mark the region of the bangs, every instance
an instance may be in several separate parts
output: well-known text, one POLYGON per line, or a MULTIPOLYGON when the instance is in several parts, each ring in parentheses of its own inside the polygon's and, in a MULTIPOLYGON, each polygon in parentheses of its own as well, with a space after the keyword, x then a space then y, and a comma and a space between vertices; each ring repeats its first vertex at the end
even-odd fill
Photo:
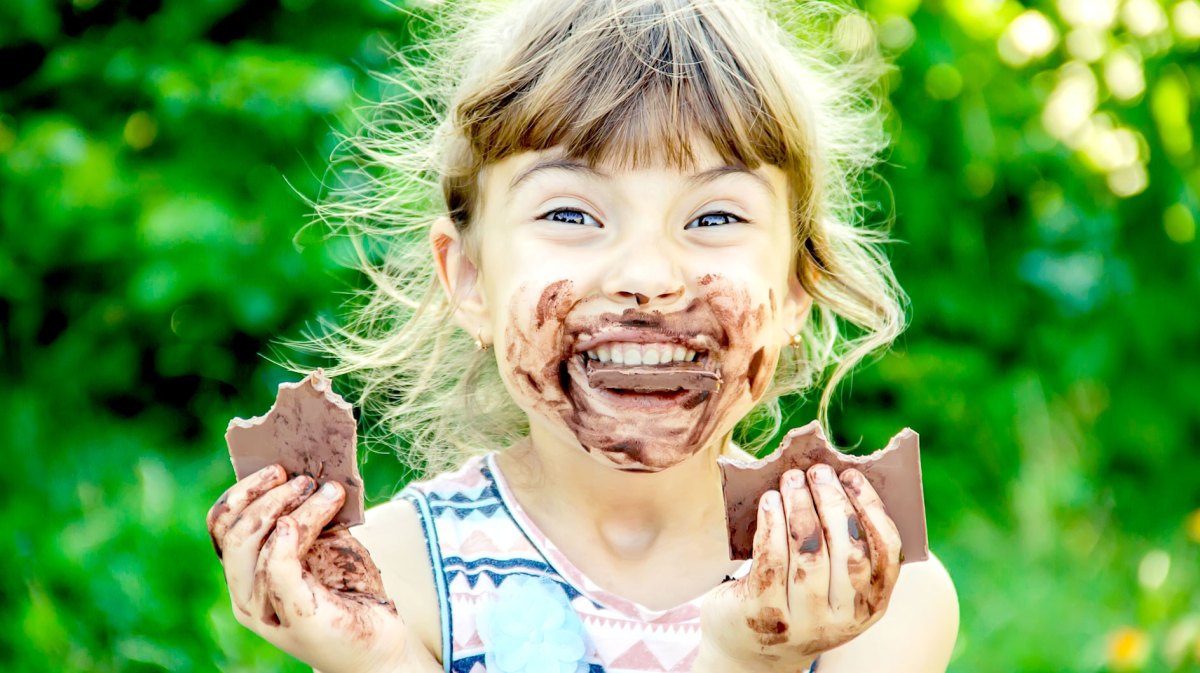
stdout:
POLYGON ((661 162, 680 169, 694 169, 697 140, 707 140, 726 163, 752 168, 765 163, 793 171, 806 165, 794 115, 767 97, 781 87, 770 73, 737 55, 738 25, 714 3, 673 0, 602 0, 579 3, 572 16, 529 17, 537 25, 518 33, 539 36, 538 41, 518 46, 504 76, 458 105, 455 113, 480 165, 488 165, 516 153, 561 148, 567 156, 590 163, 635 168, 661 162))
POLYGON ((432 46, 398 51, 398 72, 379 74, 389 97, 363 110, 361 130, 334 148, 335 188, 315 207, 318 220, 351 239, 351 263, 368 282, 354 293, 347 322, 319 320, 319 331, 290 342, 307 355, 284 363, 293 371, 308 374, 309 352, 332 359, 329 375, 348 376, 359 392, 356 402, 372 420, 363 439, 374 448, 395 451, 418 476, 459 468, 466 459, 528 438, 530 417, 512 398, 495 357, 452 320, 458 297, 445 297, 437 265, 430 263, 430 236, 437 221, 449 216, 473 261, 482 261, 482 177, 486 166, 525 151, 561 150, 575 161, 633 169, 667 164, 691 173, 710 148, 727 164, 752 170, 766 164, 782 169, 789 183, 794 268, 792 275, 812 298, 812 311, 784 353, 773 384, 738 430, 748 450, 764 449, 783 425, 778 396, 822 386, 817 412, 828 435, 828 412, 836 387, 862 359, 891 343, 904 328, 903 296, 881 248, 886 233, 866 226, 861 180, 886 146, 881 76, 887 69, 874 47, 848 55, 832 31, 844 19, 868 20, 845 0, 456 0, 433 3, 432 46))

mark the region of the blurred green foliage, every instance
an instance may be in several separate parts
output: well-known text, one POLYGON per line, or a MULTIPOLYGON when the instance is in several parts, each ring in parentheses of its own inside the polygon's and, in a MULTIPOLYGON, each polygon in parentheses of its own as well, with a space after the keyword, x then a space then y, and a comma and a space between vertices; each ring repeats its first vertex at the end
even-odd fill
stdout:
MULTIPOLYGON (((895 220, 894 268, 912 299, 912 326, 895 348, 844 385, 833 419, 839 443, 873 449, 906 424, 921 432, 932 545, 958 581, 963 618, 953 671, 1200 671, 1200 248, 1195 239, 1200 176, 1194 142, 1200 86, 1200 5, 1194 0, 864 0, 873 23, 847 22, 836 30, 849 56, 877 42, 898 65, 887 82, 895 144, 871 197, 895 220)), ((12 542, 0 565, 0 669, 26 671, 307 670, 237 626, 203 527, 204 512, 232 479, 222 437, 228 417, 262 412, 286 374, 260 358, 273 337, 292 336, 317 315, 332 316, 354 278, 339 268, 340 245, 309 230, 292 240, 310 213, 297 192, 315 197, 338 130, 354 130, 352 106, 379 93, 366 71, 386 66, 384 44, 412 44, 421 21, 378 0, 353 2, 201 0, 21 0, 0 5, 0 372, 3 520, 12 542)), ((390 495, 405 475, 387 456, 370 456, 364 472, 373 501, 390 495)), ((813 417, 811 401, 791 407, 793 426, 813 417)))

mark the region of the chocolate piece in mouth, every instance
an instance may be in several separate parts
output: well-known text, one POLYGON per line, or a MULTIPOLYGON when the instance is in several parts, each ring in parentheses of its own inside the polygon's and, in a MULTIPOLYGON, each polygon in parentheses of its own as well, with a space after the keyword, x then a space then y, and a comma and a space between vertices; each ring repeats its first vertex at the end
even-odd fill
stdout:
POLYGON ((267 414, 249 419, 233 418, 228 425, 226 439, 236 475, 239 480, 269 465, 279 463, 285 468, 290 478, 305 474, 315 479, 318 485, 339 480, 347 493, 345 503, 327 529, 331 530, 358 525, 364 522, 363 483, 358 469, 356 427, 352 406, 332 390, 329 379, 320 368, 297 383, 279 384, 276 402, 267 414))
POLYGON ((618 389, 642 393, 663 392, 682 390, 716 391, 720 389, 721 378, 718 373, 707 368, 706 364, 701 362, 684 362, 659 365, 616 365, 587 359, 585 367, 589 385, 594 388, 618 389))
POLYGON ((782 474, 789 469, 805 469, 817 463, 829 464, 839 474, 850 467, 859 470, 880 496, 886 511, 898 527, 903 547, 902 563, 928 559, 927 535, 921 476, 918 434, 907 427, 895 435, 885 448, 866 456, 853 456, 839 452, 829 444, 816 420, 787 434, 776 451, 762 460, 750 462, 721 457, 718 462, 722 475, 731 560, 751 559, 759 499, 766 491, 779 488, 782 474))

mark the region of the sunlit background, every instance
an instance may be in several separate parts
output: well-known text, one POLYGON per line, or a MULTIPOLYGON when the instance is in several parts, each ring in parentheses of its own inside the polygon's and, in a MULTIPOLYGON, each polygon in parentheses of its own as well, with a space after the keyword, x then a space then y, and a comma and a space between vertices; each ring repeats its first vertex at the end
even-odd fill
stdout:
MULTIPOLYGON (((894 268, 912 300, 911 327, 891 353, 863 369, 842 390, 832 420, 840 444, 871 450, 906 425, 921 432, 931 543, 959 584, 963 627, 950 670, 965 673, 1143 671, 1200 671, 1200 250, 1195 239, 1200 176, 1194 144, 1200 83, 1200 4, 1195 0, 1064 0, 1023 4, 1012 0, 866 0, 869 21, 852 17, 831 29, 847 60, 880 51, 897 65, 886 81, 893 146, 870 193, 877 223, 893 218, 894 268)), ((378 1, 253 0, 20 0, 0 4, 0 373, 3 521, 10 542, 0 560, 0 669, 12 671, 307 671, 235 624, 202 521, 209 505, 233 478, 222 438, 228 418, 263 413, 286 374, 263 360, 272 338, 293 336, 318 314, 332 317, 356 278, 338 268, 343 246, 313 227, 292 240, 310 213, 298 194, 317 197, 337 129, 354 132, 353 107, 382 93, 365 72, 387 66, 383 46, 408 44, 421 34, 428 4, 413 4, 409 16, 378 1)), ((406 478, 387 455, 371 455, 363 468, 371 500, 384 499, 406 478)), ((812 402, 795 401, 791 426, 812 418, 812 402)))

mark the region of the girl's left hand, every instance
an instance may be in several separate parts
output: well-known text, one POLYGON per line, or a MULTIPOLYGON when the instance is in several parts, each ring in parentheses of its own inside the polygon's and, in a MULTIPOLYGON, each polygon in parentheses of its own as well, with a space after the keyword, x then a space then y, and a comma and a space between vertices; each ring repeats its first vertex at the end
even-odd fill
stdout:
POLYGON ((828 465, 815 465, 806 472, 790 470, 784 474, 778 491, 770 490, 760 498, 752 568, 743 579, 723 583, 708 593, 702 607, 702 644, 696 670, 735 667, 739 670, 803 670, 819 654, 849 641, 881 618, 900 572, 901 538, 877 493, 860 472, 849 468, 838 477, 828 465))

